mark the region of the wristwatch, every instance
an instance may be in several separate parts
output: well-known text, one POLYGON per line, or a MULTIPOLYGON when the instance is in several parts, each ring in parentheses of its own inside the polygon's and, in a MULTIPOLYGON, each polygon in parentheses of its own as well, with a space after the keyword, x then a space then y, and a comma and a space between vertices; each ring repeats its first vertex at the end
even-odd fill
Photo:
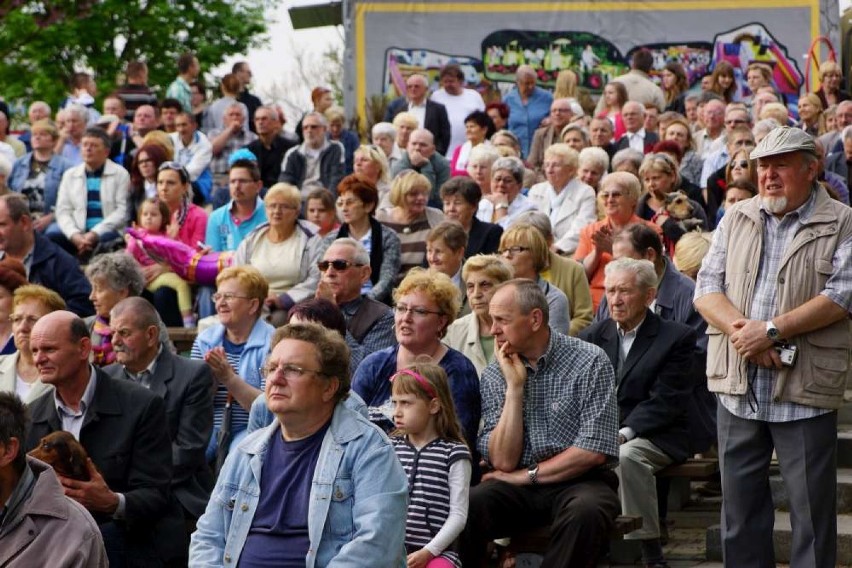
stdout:
POLYGON ((509 206, 508 204, 504 203, 500 203, 495 206, 496 211, 497 210, 504 209, 508 210, 509 206))
POLYGON ((538 482, 538 478, 539 464, 536 463, 529 466, 528 471, 528 476, 531 484, 536 485, 538 482))
POLYGON ((770 320, 766 322, 766 337, 770 340, 774 342, 780 340, 780 333, 778 329, 773 322, 770 320))

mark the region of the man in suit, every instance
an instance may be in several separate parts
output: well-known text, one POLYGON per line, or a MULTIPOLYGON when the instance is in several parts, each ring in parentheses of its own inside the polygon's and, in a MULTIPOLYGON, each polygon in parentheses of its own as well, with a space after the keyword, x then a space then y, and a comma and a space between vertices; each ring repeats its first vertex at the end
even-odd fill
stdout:
POLYGON ((388 105, 384 118, 384 122, 392 122, 394 117, 401 112, 408 112, 417 117, 420 127, 432 132, 436 149, 439 154, 446 155, 451 135, 451 129, 446 108, 443 104, 429 100, 428 95, 429 82, 426 76, 419 74, 412 74, 406 80, 406 96, 397 98, 388 105))
POLYGON ((31 403, 32 426, 27 439, 27 450, 34 448, 42 437, 57 430, 72 432, 88 452, 90 481, 81 481, 59 476, 66 494, 86 507, 92 514, 101 530, 111 566, 157 566, 174 562, 182 542, 172 537, 155 538, 155 524, 179 513, 171 504, 169 486, 172 473, 170 442, 165 428, 166 416, 163 399, 130 381, 117 381, 90 364, 91 344, 86 323, 71 312, 57 311, 43 317, 32 328, 30 343, 40 380, 56 388, 31 403))
POLYGON ((663 568, 667 566, 663 557, 660 534, 656 486, 654 474, 671 463, 685 460, 689 454, 686 405, 694 383, 693 357, 696 341, 695 330, 685 325, 663 320, 648 309, 655 297, 657 276, 651 261, 622 258, 611 262, 605 269, 605 289, 611 318, 595 324, 580 333, 580 338, 595 344, 605 351, 616 371, 616 389, 619 411, 619 491, 624 515, 642 515, 643 527, 625 536, 629 539, 641 540, 643 561, 646 567, 663 568))
POLYGON ((628 101, 622 108, 622 117, 626 130, 625 134, 620 138, 615 147, 616 152, 626 148, 631 148, 646 154, 650 153, 653 147, 659 140, 658 135, 654 132, 649 132, 644 129, 645 109, 643 105, 635 101, 628 101))
MULTIPOLYGON (((205 461, 205 452, 213 427, 213 378, 208 364, 175 355, 160 342, 159 317, 154 307, 142 297, 129 297, 116 304, 110 314, 110 325, 113 332, 112 343, 117 362, 102 369, 114 379, 131 381, 141 385, 165 400, 168 431, 172 444, 173 473, 171 483, 173 493, 182 506, 184 519, 191 528, 204 511, 213 486, 213 479, 205 461)), ((186 547, 190 543, 187 532, 186 547)))

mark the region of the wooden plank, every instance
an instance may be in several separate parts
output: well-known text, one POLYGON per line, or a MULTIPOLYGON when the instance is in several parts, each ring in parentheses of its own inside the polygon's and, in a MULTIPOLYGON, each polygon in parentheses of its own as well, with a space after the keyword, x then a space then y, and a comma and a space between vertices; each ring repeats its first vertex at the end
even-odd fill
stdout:
POLYGON ((718 459, 690 459, 683 463, 669 466, 655 474, 659 477, 675 477, 698 478, 704 478, 713 475, 719 471, 718 459))
POLYGON ((197 328, 169 327, 167 329, 170 340, 173 342, 178 353, 190 351, 197 335, 197 328))

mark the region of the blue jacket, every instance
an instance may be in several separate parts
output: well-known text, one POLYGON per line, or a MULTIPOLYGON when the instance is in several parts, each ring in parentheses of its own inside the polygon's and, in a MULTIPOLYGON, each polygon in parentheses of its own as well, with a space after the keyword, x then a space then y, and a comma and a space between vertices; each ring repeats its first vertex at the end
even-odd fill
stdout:
MULTIPOLYGON (((54 154, 50 160, 46 171, 44 191, 45 213, 49 213, 53 212, 56 203, 59 186, 64 172, 73 165, 59 154, 54 154)), ((30 169, 30 165, 33 154, 29 152, 15 161, 7 183, 8 187, 14 192, 21 193, 22 188, 29 175, 30 169)))
POLYGON ((65 300, 68 310, 83 318, 93 315, 95 311, 89 297, 91 293, 91 285, 81 270, 77 260, 46 237, 34 231, 35 239, 30 270, 28 279, 30 283, 38 284, 55 291, 65 300))
POLYGON ((535 87, 525 106, 522 102, 516 87, 504 99, 504 103, 511 109, 507 127, 517 136, 521 143, 522 157, 526 158, 529 153, 532 140, 535 131, 543 119, 549 116, 550 108, 553 98, 551 93, 539 87, 535 87))
MULTIPOLYGON (((404 539, 408 500, 408 484, 403 470, 387 437, 364 417, 338 403, 323 441, 313 477, 308 514, 309 551, 306 557, 306 568, 333 566, 340 568, 359 568, 368 564, 375 567, 401 568, 406 565, 404 539)), ((280 434, 278 422, 251 434, 227 457, 204 515, 199 519, 189 549, 189 565, 194 567, 237 566, 259 502, 260 476, 271 436, 280 434)))
MULTIPOLYGON (((269 352, 272 338, 276 328, 266 322, 263 318, 259 318, 253 327, 244 348, 237 371, 237 375, 248 383, 257 388, 261 388, 261 381, 260 370, 269 352)), ((192 351, 196 351, 196 346, 202 356, 215 347, 222 346, 226 330, 223 324, 217 324, 204 330, 197 337, 192 351)))

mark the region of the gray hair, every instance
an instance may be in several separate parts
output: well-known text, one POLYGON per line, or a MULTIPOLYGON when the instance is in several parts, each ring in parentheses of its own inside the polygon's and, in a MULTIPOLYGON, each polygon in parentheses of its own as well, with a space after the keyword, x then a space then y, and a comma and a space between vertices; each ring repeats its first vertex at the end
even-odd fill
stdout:
POLYGON ((486 164, 490 167, 500 158, 500 154, 495 150, 493 146, 482 144, 480 144, 472 148, 468 157, 468 165, 473 164, 486 164))
POLYGON ((44 101, 35 101, 29 106, 29 110, 33 110, 39 108, 41 108, 49 117, 52 113, 52 108, 44 101))
POLYGON ((631 162, 637 171, 642 163, 644 156, 642 152, 631 148, 625 148, 615 153, 611 162, 613 171, 617 170, 621 165, 627 162, 631 162))
POLYGON ((752 129, 753 136, 756 138, 761 137, 766 135, 773 130, 781 126, 775 119, 771 118, 767 118, 757 122, 752 129))
POLYGON ((529 224, 538 230, 549 244, 553 240, 552 225, 549 215, 537 210, 529 210, 518 215, 512 225, 523 223, 529 224))
POLYGON ((95 256, 86 268, 85 273, 87 278, 91 281, 97 278, 102 278, 112 290, 119 291, 127 289, 132 296, 139 296, 144 288, 145 281, 138 263, 130 256, 122 252, 116 252, 95 256))
POLYGON ((318 119, 320 123, 323 127, 328 127, 328 121, 324 114, 316 111, 311 111, 304 116, 303 120, 309 117, 313 117, 318 119))
POLYGON ((492 177, 498 170, 508 170, 519 184, 523 184, 523 180, 525 172, 525 167, 522 160, 518 158, 509 156, 511 157, 502 157, 495 161, 492 166, 492 177))
POLYGON ((844 128, 841 135, 843 140, 852 140, 852 125, 849 125, 845 127, 844 128))
POLYGON ((110 149, 112 142, 108 134, 102 128, 96 127, 88 127, 85 131, 82 137, 85 138, 96 138, 101 141, 105 149, 110 149))
POLYGON ((528 65, 520 65, 516 70, 515 74, 516 78, 520 78, 526 76, 530 76, 538 78, 537 74, 535 70, 532 66, 528 65))
POLYGON ((595 147, 586 147, 579 154, 578 162, 581 167, 585 164, 589 166, 596 166, 605 172, 609 169, 609 156, 603 148, 595 147))
POLYGON ((386 136, 390 138, 395 141, 397 133, 396 130, 392 124, 388 122, 379 122, 374 125, 371 130, 371 137, 374 138, 381 136, 386 136))
POLYGON ((126 312, 132 313, 134 325, 138 328, 143 329, 153 326, 159 328, 161 320, 158 313, 153 305, 147 300, 138 296, 132 296, 122 300, 115 305, 110 312, 110 318, 114 319, 121 316, 126 312))
POLYGON ((535 309, 541 310, 543 317, 543 323, 546 327, 549 323, 549 307, 546 296, 535 281, 528 279, 518 279, 516 278, 500 284, 495 290, 495 292, 505 287, 514 287, 514 301, 522 315, 528 315, 535 309))
POLYGON ((614 274, 623 272, 633 274, 635 283, 643 290, 656 289, 658 278, 653 263, 645 259, 636 259, 625 257, 607 263, 605 267, 605 281, 609 279, 614 274))
POLYGON ((83 106, 79 104, 75 103, 67 106, 63 109, 67 117, 68 114, 75 115, 83 121, 87 121, 88 117, 88 110, 83 106))
POLYGON ((353 260, 356 264, 369 265, 370 263, 370 255, 362 243, 358 240, 348 237, 342 237, 334 240, 331 244, 334 245, 343 245, 348 246, 354 249, 353 260))
POLYGON ((570 123, 563 128, 560 133, 560 140, 564 138, 565 134, 569 132, 576 131, 580 133, 582 139, 584 144, 587 145, 589 144, 589 136, 587 130, 582 126, 578 124, 574 123, 570 123))

